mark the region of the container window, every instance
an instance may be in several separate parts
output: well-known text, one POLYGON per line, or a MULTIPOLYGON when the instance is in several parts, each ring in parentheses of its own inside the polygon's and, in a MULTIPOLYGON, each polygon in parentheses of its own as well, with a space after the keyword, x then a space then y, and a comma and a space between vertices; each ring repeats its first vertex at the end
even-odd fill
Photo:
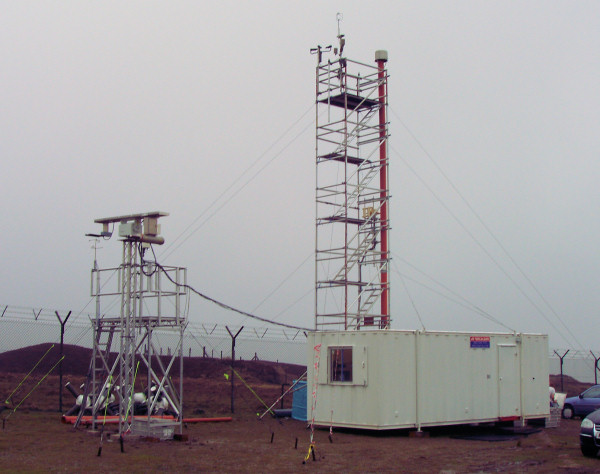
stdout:
POLYGON ((338 347, 334 348, 330 348, 330 382, 352 382, 352 347, 338 347))

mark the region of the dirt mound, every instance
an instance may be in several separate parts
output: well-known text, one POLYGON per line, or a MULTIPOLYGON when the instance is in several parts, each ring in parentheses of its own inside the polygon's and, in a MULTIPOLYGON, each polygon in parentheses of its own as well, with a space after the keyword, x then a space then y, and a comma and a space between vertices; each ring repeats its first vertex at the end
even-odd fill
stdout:
POLYGON ((564 390, 561 390, 561 378, 560 374, 554 374, 550 376, 550 386, 554 387, 557 392, 562 392, 567 394, 567 396, 575 396, 579 394, 592 385, 591 383, 581 382, 567 375, 563 375, 562 385, 564 390))
MULTIPOLYGON (((46 343, 6 352, 0 354, 0 367, 3 373, 11 373, 26 374, 32 370, 32 374, 44 374, 51 370, 60 360, 60 348, 58 344, 46 343)), ((234 365, 237 372, 248 381, 273 384, 285 384, 302 375, 306 369, 304 366, 266 361, 246 361, 236 360, 234 365)), ((231 360, 196 357, 184 357, 183 364, 185 378, 223 378, 223 374, 231 372, 231 360)), ((64 344, 63 349, 64 358, 62 362, 63 373, 75 376, 87 376, 92 353, 91 349, 78 346, 64 344)), ((168 365, 169 357, 161 356, 163 363, 168 365)), ((110 363, 116 359, 117 353, 112 353, 110 357, 110 363)), ((178 376, 178 370, 171 375, 178 376)), ((58 373, 56 367, 52 373, 58 373)))
MULTIPOLYGON (((0 366, 5 373, 22 373, 43 374, 49 371, 60 359, 60 344, 45 343, 37 345, 6 352, 0 354, 0 366)), ((91 349, 65 344, 63 347, 63 355, 65 356, 62 362, 63 372, 81 375, 87 374, 88 368, 92 353, 91 349)))

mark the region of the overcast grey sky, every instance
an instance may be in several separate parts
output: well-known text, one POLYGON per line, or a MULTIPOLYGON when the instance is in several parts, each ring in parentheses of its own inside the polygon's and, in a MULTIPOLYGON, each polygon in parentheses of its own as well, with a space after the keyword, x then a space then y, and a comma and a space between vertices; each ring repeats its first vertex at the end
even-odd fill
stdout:
MULTIPOLYGON (((314 302, 314 58, 309 48, 333 43, 337 34, 336 12, 342 12, 347 57, 371 64, 376 49, 388 49, 390 78, 392 307, 393 328, 406 329, 504 331, 503 327, 440 295, 439 283, 516 331, 549 333, 551 347, 598 349, 596 322, 600 300, 598 269, 600 146, 600 2, 575 1, 359 1, 156 2, 152 1, 56 2, 3 2, 0 18, 0 129, 1 175, 0 304, 79 311, 89 303, 89 274, 94 254, 85 232, 99 231, 95 218, 157 210, 171 213, 161 221, 166 244, 156 252, 161 263, 188 267, 190 284, 227 304, 290 324, 312 327, 314 302)), ((237 324, 243 320, 193 296, 189 313, 193 321, 237 324)), ((99 243, 98 258, 101 268, 120 264, 120 244, 115 238, 99 243)))

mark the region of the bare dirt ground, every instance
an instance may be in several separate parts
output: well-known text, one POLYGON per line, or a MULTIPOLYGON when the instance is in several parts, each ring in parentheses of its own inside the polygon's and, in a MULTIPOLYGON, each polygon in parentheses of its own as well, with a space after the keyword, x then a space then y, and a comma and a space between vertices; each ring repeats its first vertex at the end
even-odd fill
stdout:
MULTIPOLYGON (((547 428, 528 435, 506 436, 500 441, 461 439, 462 435, 482 434, 489 432, 487 427, 449 427, 428 430, 425 437, 412 437, 409 431, 377 432, 334 430, 331 442, 328 429, 315 429, 315 456, 304 462, 310 443, 310 431, 304 422, 267 416, 258 422, 256 414, 265 410, 260 401, 238 380, 235 387, 235 414, 230 413, 230 383, 223 375, 227 370, 227 361, 204 361, 204 375, 195 372, 193 361, 186 361, 186 367, 196 376, 184 378, 184 416, 233 416, 232 422, 190 424, 184 427, 185 441, 152 441, 126 436, 123 453, 114 427, 105 426, 101 456, 97 456, 101 437, 86 428, 75 429, 60 422, 57 394, 58 375, 50 375, 37 385, 46 372, 43 368, 26 379, 9 406, 13 407, 33 389, 29 396, 16 411, 5 409, 0 415, 4 423, 0 433, 0 472, 267 472, 555 472, 600 472, 600 459, 587 459, 580 454, 578 439, 580 420, 561 420, 559 428, 547 428)), ((240 373, 248 385, 269 405, 281 394, 281 384, 289 382, 303 371, 302 367, 260 362, 240 362, 240 373)), ((4 400, 24 378, 27 371, 10 373, 5 362, 0 356, 0 397, 4 400)), ((578 393, 584 385, 565 377, 565 389, 570 395, 578 393)), ((81 373, 63 377, 77 387, 85 378, 81 373)), ((64 392, 64 412, 73 402, 71 395, 64 392)), ((551 382, 559 388, 561 383, 553 375, 551 382)))

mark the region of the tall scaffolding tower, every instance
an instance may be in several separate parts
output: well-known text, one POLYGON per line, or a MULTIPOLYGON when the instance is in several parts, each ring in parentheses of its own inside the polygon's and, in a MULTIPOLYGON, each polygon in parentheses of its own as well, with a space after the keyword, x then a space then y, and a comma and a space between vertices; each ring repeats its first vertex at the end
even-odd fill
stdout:
MULTIPOLYGON (((162 438, 170 437, 176 431, 181 434, 182 428, 183 335, 186 323, 182 299, 187 297, 187 273, 185 268, 165 266, 144 259, 144 253, 151 245, 164 243, 157 219, 169 215, 161 211, 98 219, 94 221, 103 225, 103 232, 93 236, 110 237, 109 226, 118 224, 118 232, 123 245, 122 262, 119 267, 100 269, 95 261, 91 276, 91 295, 96 298, 96 317, 93 323, 93 353, 83 399, 88 401, 93 427, 98 423, 97 418, 105 414, 110 400, 114 398, 118 404, 119 434, 131 433, 162 438), (101 315, 101 299, 120 299, 119 317, 101 315), (153 415, 166 408, 177 416, 175 421, 156 420, 153 415), (162 340, 175 348, 163 356, 161 346, 156 343, 155 330, 160 331, 162 340), (179 359, 178 369, 179 387, 174 386, 170 375, 179 359), (133 417, 136 411, 145 413, 146 417, 133 417), (134 396, 136 391, 142 394, 142 401, 134 396)), ((76 424, 80 421, 85 410, 81 409, 76 424)))
POLYGON ((385 329, 390 327, 388 267, 390 258, 388 243, 389 217, 388 160, 387 147, 388 133, 387 110, 387 52, 380 50, 375 53, 376 65, 370 65, 350 60, 342 55, 345 42, 344 35, 338 35, 339 47, 334 49, 333 59, 323 60, 323 54, 332 49, 319 46, 312 51, 317 54, 316 81, 316 241, 315 260, 316 288, 315 330, 385 329))

